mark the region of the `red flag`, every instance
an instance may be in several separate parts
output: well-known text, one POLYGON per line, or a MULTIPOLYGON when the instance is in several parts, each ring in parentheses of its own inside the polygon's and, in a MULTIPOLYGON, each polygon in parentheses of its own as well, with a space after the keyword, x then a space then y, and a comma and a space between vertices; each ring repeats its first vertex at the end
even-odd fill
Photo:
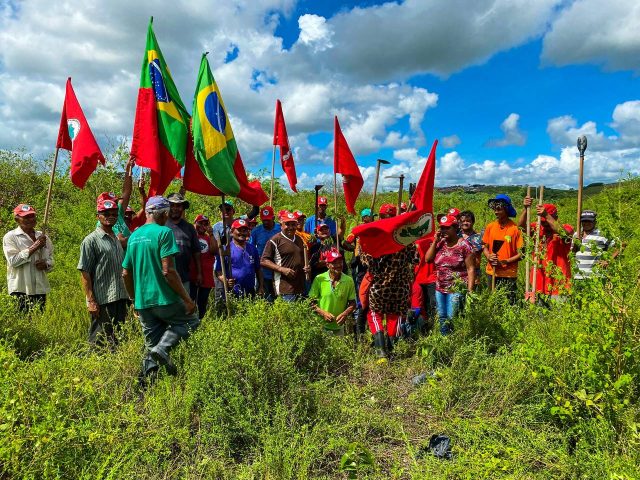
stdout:
POLYGON ((297 183, 297 178, 293 155, 290 149, 286 127, 280 100, 278 98, 276 105, 274 133, 273 146, 278 145, 280 148, 280 156, 282 167, 287 177, 291 190, 297 193, 296 185, 297 183))
POLYGON ((105 161, 104 157, 87 122, 83 112, 73 90, 70 76, 66 84, 66 91, 56 147, 71 151, 71 180, 78 188, 84 188, 89 177, 96 169, 98 162, 104 165, 105 161))
POLYGON ((360 225, 353 229, 353 234, 359 238, 359 243, 362 250, 376 258, 388 254, 396 253, 412 243, 433 233, 433 217, 432 210, 435 172, 435 159, 436 140, 433 146, 411 201, 418 209, 395 217, 388 218, 365 224, 360 225))
POLYGON ((346 206, 349 213, 356 214, 354 206, 357 198, 363 186, 364 182, 360 171, 353 155, 340 128, 337 116, 335 116, 334 123, 334 173, 341 173, 343 180, 343 184, 346 206))
POLYGON ((411 198, 411 203, 415 205, 418 210, 422 210, 432 212, 433 208, 433 195, 435 175, 435 158, 438 141, 437 138, 433 144, 427 162, 414 192, 411 198))
MULTIPOLYGON (((216 196, 221 196, 222 192, 215 187, 205 176, 202 172, 193 154, 193 140, 191 135, 189 135, 186 160, 183 181, 183 185, 186 190, 203 195, 216 196)), ((255 180, 250 182, 247 177, 246 172, 239 151, 238 151, 234 165, 234 172, 240 184, 240 191, 238 198, 252 205, 256 205, 260 206, 268 201, 268 197, 264 191, 259 181, 255 180)))

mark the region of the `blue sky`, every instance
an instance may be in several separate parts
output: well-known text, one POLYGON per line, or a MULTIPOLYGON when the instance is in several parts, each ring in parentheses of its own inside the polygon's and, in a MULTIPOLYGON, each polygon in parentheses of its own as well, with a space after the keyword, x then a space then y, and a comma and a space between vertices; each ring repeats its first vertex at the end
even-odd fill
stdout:
MULTIPOLYGON (((208 51, 213 72, 219 84, 248 170, 270 169, 275 99, 281 99, 302 188, 332 181, 332 126, 336 113, 365 178, 365 187, 371 187, 376 157, 392 161, 382 176, 404 173, 412 180, 418 178, 433 139, 440 139, 436 184, 541 184, 573 188, 577 183, 577 136, 584 134, 589 138, 585 182, 613 181, 629 172, 639 173, 640 147, 640 4, 632 0, 443 0, 409 0, 394 2, 359 2, 268 0, 213 2, 207 0, 130 2, 122 0, 50 4, 44 0, 0 1, 0 149, 24 148, 41 158, 53 151, 67 76, 72 76, 76 92, 99 142, 104 146, 119 140, 130 141, 147 21, 153 14, 155 33, 187 107, 191 104, 201 51, 208 51)), ((394 189, 396 180, 382 180, 382 188, 394 189)))

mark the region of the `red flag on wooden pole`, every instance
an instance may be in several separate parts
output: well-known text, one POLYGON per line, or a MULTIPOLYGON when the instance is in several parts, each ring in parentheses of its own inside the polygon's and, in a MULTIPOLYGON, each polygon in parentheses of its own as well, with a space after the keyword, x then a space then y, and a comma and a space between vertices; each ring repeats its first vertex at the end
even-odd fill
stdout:
POLYGON ((343 180, 343 184, 346 206, 349 213, 355 214, 355 202, 363 186, 364 182, 360 171, 353 155, 341 130, 337 116, 334 119, 334 173, 341 173, 343 180))
POLYGON ((276 105, 273 146, 278 145, 280 149, 280 158, 282 167, 287 177, 291 190, 297 193, 296 185, 297 183, 297 178, 293 155, 290 149, 287 131, 280 100, 278 98, 276 105))
POLYGON ((66 84, 66 93, 61 118, 56 147, 71 151, 71 170, 70 174, 73 184, 83 189, 89 177, 95 170, 99 161, 104 165, 105 160, 85 117, 72 87, 70 76, 66 84))

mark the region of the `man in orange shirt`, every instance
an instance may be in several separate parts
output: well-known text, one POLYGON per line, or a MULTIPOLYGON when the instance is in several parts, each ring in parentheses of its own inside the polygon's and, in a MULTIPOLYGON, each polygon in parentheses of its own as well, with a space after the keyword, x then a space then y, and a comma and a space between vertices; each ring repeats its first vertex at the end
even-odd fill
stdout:
POLYGON ((519 228, 510 217, 515 217, 517 213, 511 202, 510 197, 504 194, 500 194, 488 201, 488 205, 495 213, 496 221, 490 223, 486 226, 482 240, 484 256, 488 259, 486 270, 490 286, 495 268, 496 286, 506 290, 509 301, 512 305, 516 302, 517 294, 517 285, 518 263, 522 257, 523 238, 519 228), (494 254, 494 240, 497 247, 500 242, 502 243, 494 254))

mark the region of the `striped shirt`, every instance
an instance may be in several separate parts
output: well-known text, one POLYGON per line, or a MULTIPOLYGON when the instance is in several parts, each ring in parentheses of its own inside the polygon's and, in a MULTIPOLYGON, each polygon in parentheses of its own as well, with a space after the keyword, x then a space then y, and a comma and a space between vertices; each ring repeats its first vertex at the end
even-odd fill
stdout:
MULTIPOLYGON (((613 246, 615 242, 601 235, 599 229, 594 229, 581 240, 581 248, 575 255, 578 271, 574 278, 577 279, 584 279, 589 277, 592 273, 593 267, 600 258, 603 252, 607 250, 613 246)), ((578 239, 574 234, 574 242, 578 239)))
POLYGON ((91 277, 95 301, 100 305, 102 305, 129 298, 122 276, 122 265, 124 257, 124 252, 119 241, 99 227, 83 239, 80 249, 80 257, 77 269, 88 273, 91 277))

